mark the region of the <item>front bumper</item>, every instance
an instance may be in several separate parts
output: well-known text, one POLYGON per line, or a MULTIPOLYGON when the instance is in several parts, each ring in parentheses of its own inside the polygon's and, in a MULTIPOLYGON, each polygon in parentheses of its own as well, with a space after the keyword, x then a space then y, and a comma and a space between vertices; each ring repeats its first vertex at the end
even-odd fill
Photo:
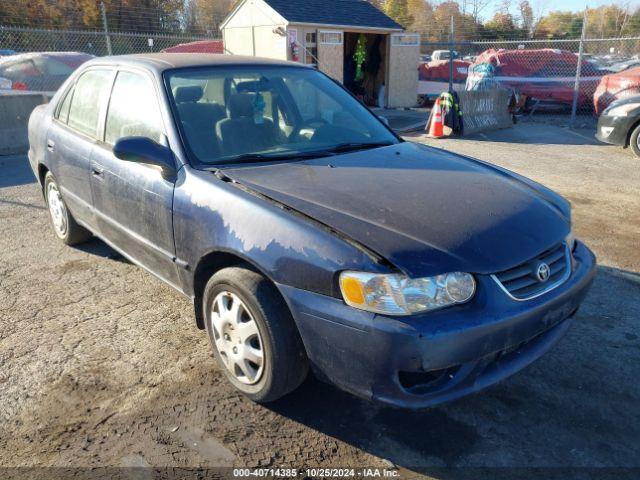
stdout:
POLYGON ((595 275, 595 257, 585 245, 578 242, 575 250, 572 275, 566 282, 541 297, 526 301, 516 301, 509 298, 489 276, 477 276, 478 288, 474 299, 468 304, 410 317, 387 317, 354 309, 338 299, 283 285, 278 285, 292 310, 314 371, 321 377, 354 394, 397 406, 409 408, 424 408, 455 399, 487 387, 517 372, 547 352, 567 330, 595 275))
POLYGON ((629 131, 633 123, 634 119, 627 116, 611 116, 601 115, 598 119, 597 131, 595 136, 600 142, 626 147, 629 131))

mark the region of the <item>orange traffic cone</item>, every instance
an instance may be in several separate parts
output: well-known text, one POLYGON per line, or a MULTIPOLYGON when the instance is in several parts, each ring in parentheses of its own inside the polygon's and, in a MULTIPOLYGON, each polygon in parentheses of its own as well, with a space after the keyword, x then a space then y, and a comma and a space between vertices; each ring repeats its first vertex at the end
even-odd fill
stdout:
POLYGON ((436 99, 434 103, 430 125, 428 136, 435 138, 440 138, 444 136, 443 127, 442 110, 440 106, 440 99, 436 99))

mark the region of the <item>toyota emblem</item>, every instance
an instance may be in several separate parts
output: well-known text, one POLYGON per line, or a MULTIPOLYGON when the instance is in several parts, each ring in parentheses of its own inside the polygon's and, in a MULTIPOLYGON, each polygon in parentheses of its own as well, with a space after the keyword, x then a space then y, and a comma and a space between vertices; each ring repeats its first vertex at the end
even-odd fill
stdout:
POLYGON ((545 282, 549 279, 550 275, 551 274, 549 265, 543 262, 541 262, 538 266, 536 270, 536 275, 537 279, 541 282, 545 282))

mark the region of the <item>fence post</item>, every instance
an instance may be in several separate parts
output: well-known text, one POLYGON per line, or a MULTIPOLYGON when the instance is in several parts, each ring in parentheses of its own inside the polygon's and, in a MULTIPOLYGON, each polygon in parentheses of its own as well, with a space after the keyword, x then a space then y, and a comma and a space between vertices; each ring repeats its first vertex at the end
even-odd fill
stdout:
POLYGON ((576 117, 578 98, 579 100, 579 91, 581 76, 581 71, 584 47, 584 43, 586 31, 588 11, 588 7, 586 7, 584 11, 582 28, 579 46, 576 73, 574 84, 572 107, 570 125, 573 128, 576 117))
POLYGON ((103 1, 101 2, 100 7, 104 33, 105 37, 106 46, 108 55, 112 55, 112 49, 111 42, 108 30, 108 26, 105 6, 103 1))
POLYGON ((453 93, 453 59, 454 25, 454 18, 455 17, 451 16, 450 23, 449 46, 449 82, 448 91, 453 93))

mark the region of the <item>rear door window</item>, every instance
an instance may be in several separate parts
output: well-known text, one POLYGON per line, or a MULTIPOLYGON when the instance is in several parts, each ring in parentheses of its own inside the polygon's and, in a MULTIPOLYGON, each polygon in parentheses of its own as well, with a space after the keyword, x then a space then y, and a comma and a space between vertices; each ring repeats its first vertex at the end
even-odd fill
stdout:
POLYGON ((90 70, 81 75, 76 83, 69 111, 67 124, 71 128, 87 135, 93 138, 97 138, 97 132, 101 110, 109 94, 112 78, 112 71, 108 70, 97 70, 90 70))
POLYGON ((73 96, 74 88, 76 87, 72 87, 67 92, 64 99, 61 104, 56 117, 60 122, 67 124, 68 120, 69 113, 71 101, 73 96))
POLYGON ((120 138, 130 136, 143 136, 160 143, 163 133, 161 114, 153 83, 145 75, 127 71, 120 71, 117 76, 111 96, 106 122, 105 143, 112 145, 120 138))

